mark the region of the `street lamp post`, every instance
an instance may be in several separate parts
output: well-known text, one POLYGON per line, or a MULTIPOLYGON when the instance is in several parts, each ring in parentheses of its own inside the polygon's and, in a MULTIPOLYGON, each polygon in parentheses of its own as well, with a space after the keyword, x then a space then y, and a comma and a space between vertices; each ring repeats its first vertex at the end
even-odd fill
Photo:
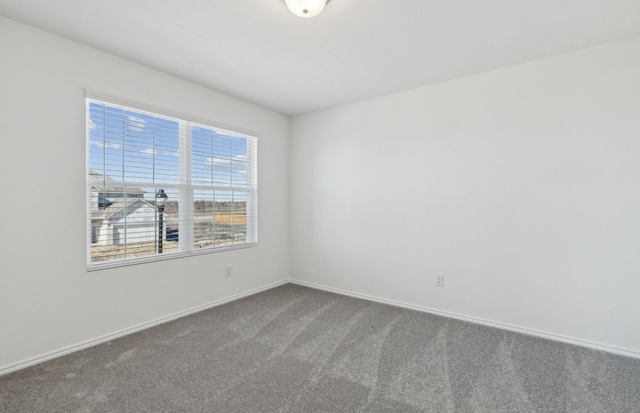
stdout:
POLYGON ((159 189, 156 195, 156 205, 158 209, 159 214, 158 243, 158 252, 159 254, 163 253, 163 229, 164 211, 165 205, 168 197, 163 189, 159 189))

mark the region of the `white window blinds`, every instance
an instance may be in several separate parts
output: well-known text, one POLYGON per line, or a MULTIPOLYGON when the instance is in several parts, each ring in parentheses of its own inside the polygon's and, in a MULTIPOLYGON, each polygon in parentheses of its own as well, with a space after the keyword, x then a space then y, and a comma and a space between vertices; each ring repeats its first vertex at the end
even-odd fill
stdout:
POLYGON ((202 252, 255 245, 257 241, 257 186, 256 165, 257 157, 256 138, 191 121, 87 97, 87 132, 88 154, 87 170, 88 224, 88 268, 97 268, 202 252))

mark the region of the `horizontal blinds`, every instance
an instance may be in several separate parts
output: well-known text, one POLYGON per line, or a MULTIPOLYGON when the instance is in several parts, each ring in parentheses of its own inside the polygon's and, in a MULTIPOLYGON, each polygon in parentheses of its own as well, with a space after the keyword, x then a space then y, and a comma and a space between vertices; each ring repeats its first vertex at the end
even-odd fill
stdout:
POLYGON ((179 170, 179 152, 181 144, 186 139, 185 126, 175 119, 160 117, 152 114, 89 100, 88 127, 90 158, 90 170, 99 174, 106 180, 169 183, 178 183, 180 175, 179 170))
POLYGON ((212 249, 257 242, 257 211, 256 138, 210 126, 157 114, 147 111, 87 98, 87 130, 88 152, 87 189, 89 198, 90 232, 89 265, 157 256, 161 254, 185 254, 204 249, 212 249))

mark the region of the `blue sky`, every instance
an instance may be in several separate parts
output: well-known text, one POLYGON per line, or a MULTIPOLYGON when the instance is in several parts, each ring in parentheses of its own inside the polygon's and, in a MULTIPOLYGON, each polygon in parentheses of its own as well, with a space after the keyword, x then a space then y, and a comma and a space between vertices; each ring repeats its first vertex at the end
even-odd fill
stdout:
MULTIPOLYGON (((123 108, 104 105, 90 101, 88 122, 89 138, 89 168, 114 180, 150 183, 150 187, 159 188, 164 184, 179 184, 179 162, 180 124, 175 120, 123 108)), ((192 172, 191 176, 193 185, 247 187, 247 138, 230 132, 200 125, 193 124, 191 128, 192 138, 192 172)), ((213 190, 196 190, 196 199, 213 199, 213 190)), ((232 194, 228 191, 217 191, 216 199, 221 196, 227 198, 232 194)))

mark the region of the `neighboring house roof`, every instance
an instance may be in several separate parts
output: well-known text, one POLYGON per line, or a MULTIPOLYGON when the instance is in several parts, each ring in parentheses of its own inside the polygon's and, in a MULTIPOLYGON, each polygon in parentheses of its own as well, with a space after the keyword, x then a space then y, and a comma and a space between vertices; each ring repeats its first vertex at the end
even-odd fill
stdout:
MULTIPOLYGON (((104 183, 102 186, 98 185, 92 186, 92 191, 100 192, 110 194, 123 194, 125 193, 133 195, 144 195, 145 192, 140 188, 119 186, 104 186, 104 183)), ((107 181, 114 181, 109 177, 89 169, 88 176, 90 180, 106 182, 107 181)))
POLYGON ((142 198, 125 198, 121 197, 113 199, 110 206, 102 210, 96 210, 92 211, 91 216, 92 221, 108 219, 109 218, 123 210, 125 207, 132 212, 136 210, 129 207, 135 203, 142 203, 151 208, 156 209, 155 204, 146 200, 142 198))

